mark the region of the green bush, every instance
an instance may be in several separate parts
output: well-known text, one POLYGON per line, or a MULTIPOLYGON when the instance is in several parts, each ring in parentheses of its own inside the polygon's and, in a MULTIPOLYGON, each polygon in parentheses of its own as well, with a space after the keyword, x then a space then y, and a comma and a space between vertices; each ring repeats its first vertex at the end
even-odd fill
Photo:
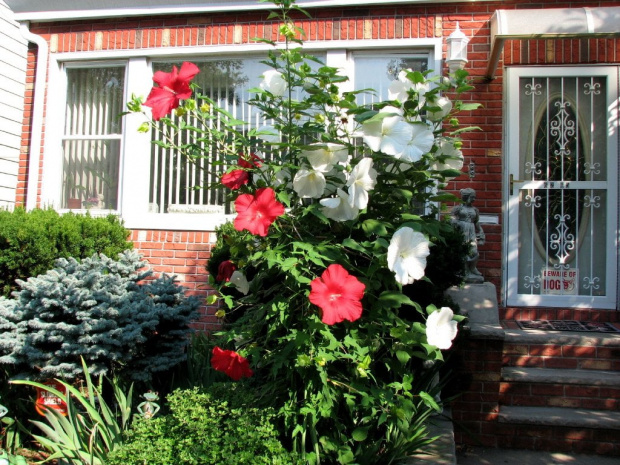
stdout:
POLYGON ((114 260, 103 255, 87 258, 79 262, 72 258, 58 260, 55 268, 42 275, 18 282, 22 290, 15 293, 15 299, 0 298, 0 363, 30 377, 41 379, 53 378, 74 379, 82 374, 81 358, 85 359, 92 374, 113 374, 139 381, 150 381, 153 374, 167 371, 185 359, 191 322, 197 317, 198 299, 185 296, 183 287, 177 285, 172 277, 165 276, 155 279, 147 279, 151 273, 143 269, 146 264, 136 252, 126 251, 114 260))
POLYGON ((274 414, 272 409, 251 408, 243 403, 252 397, 241 386, 230 383, 215 384, 208 392, 196 388, 188 390, 176 390, 168 396, 169 414, 148 420, 142 419, 136 420, 128 433, 124 445, 108 456, 107 465, 166 465, 170 464, 181 465, 242 465, 253 464, 280 465, 301 463, 287 451, 278 439, 273 423, 274 414))
POLYGON ((67 213, 62 215, 51 209, 36 209, 28 212, 21 208, 17 208, 13 211, 0 210, 0 277, 0 295, 9 296, 16 288, 16 279, 25 280, 29 277, 41 274, 54 267, 54 260, 63 257, 86 258, 98 252, 113 257, 124 250, 132 248, 132 243, 127 241, 129 232, 123 226, 120 220, 114 215, 96 218, 86 215, 67 213))

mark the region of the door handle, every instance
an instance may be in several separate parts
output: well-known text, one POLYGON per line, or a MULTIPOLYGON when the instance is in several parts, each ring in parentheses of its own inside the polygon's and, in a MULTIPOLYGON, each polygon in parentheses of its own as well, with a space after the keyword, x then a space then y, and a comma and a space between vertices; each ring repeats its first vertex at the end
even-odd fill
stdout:
POLYGON ((510 195, 514 195, 513 189, 514 185, 514 183, 517 183, 526 182, 530 180, 526 180, 514 179, 513 173, 509 175, 510 191, 510 195))

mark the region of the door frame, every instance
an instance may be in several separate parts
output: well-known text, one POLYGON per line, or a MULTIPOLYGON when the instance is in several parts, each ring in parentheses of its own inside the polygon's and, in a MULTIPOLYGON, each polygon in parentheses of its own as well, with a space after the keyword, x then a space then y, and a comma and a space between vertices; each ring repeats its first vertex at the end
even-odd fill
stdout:
POLYGON ((619 199, 618 194, 618 156, 620 152, 618 132, 620 128, 618 107, 620 93, 618 88, 620 67, 607 65, 595 66, 518 66, 505 68, 504 95, 504 143, 505 151, 503 177, 504 219, 503 238, 503 279, 502 283, 504 304, 508 307, 554 307, 608 309, 618 309, 618 265, 619 261, 618 240, 619 199), (517 272, 518 268, 518 254, 514 246, 518 241, 519 226, 518 219, 519 195, 511 195, 510 173, 518 173, 519 157, 519 124, 510 124, 519 121, 519 80, 523 77, 565 77, 567 76, 583 77, 590 76, 604 76, 608 78, 607 113, 607 135, 608 170, 609 174, 607 185, 607 217, 614 219, 608 223, 607 250, 610 258, 606 265, 606 296, 586 296, 532 295, 518 294, 517 272))

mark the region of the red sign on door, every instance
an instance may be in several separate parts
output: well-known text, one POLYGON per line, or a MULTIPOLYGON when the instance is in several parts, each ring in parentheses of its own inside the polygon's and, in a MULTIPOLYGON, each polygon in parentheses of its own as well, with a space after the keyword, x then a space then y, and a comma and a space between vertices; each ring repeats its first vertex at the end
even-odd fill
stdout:
MULTIPOLYGON (((61 398, 42 388, 36 388, 37 392, 37 396, 35 404, 35 409, 40 415, 45 416, 46 409, 54 409, 66 417, 67 411, 67 407, 65 402, 61 398)), ((49 381, 44 383, 45 385, 53 388, 66 395, 66 390, 64 386, 57 381, 49 381)))

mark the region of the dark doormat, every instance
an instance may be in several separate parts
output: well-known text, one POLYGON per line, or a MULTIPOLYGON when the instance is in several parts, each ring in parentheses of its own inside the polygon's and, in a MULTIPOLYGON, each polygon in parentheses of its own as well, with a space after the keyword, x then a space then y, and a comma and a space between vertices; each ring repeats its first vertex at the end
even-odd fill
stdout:
POLYGON ((597 332, 620 332, 620 330, 610 323, 604 322, 596 322, 569 320, 534 320, 524 321, 516 320, 517 323, 520 328, 524 330, 538 330, 561 331, 597 332))

